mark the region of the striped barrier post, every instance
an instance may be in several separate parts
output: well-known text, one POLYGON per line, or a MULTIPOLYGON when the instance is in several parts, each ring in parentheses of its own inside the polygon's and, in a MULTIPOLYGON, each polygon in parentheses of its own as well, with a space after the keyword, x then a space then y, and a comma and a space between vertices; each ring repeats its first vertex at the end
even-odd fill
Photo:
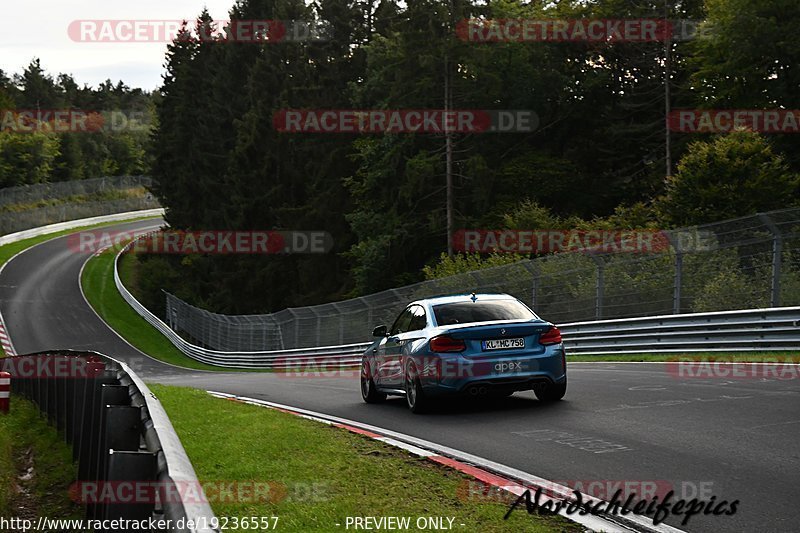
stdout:
POLYGON ((0 413, 5 414, 9 413, 11 381, 11 374, 7 372, 0 372, 0 413))

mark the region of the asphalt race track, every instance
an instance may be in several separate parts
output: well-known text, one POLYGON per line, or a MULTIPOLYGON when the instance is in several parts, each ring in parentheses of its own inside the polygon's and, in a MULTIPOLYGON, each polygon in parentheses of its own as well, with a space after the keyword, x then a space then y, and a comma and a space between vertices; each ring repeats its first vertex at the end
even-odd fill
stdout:
MULTIPOLYGON (((798 531, 800 472, 800 381, 757 378, 678 378, 665 364, 571 363, 569 371, 569 388, 565 400, 554 405, 541 405, 531 393, 518 393, 508 400, 448 403, 429 415, 411 415, 400 398, 381 405, 365 405, 361 400, 356 377, 283 377, 272 374, 237 374, 185 370, 154 361, 128 345, 105 325, 84 301, 78 285, 79 270, 89 257, 70 250, 64 237, 31 248, 8 263, 0 276, 0 308, 18 354, 65 348, 96 350, 129 363, 146 381, 188 386, 249 396, 344 417, 420 437, 562 483, 601 481, 655 482, 659 489, 673 487, 678 497, 741 501, 734 516, 695 516, 685 527, 674 516, 666 522, 687 531, 798 531)), ((121 224, 114 229, 130 230, 154 225, 153 221, 121 224)), ((364 324, 366 338, 374 325, 364 324)))

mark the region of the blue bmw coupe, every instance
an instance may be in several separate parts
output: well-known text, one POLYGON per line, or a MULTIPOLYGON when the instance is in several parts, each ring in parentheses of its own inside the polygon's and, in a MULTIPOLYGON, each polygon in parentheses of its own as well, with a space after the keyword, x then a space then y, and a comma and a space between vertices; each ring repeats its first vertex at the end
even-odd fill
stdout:
POLYGON ((425 412, 436 396, 460 394, 475 396, 508 396, 517 391, 533 390, 540 401, 558 401, 565 395, 567 383, 565 354, 560 331, 552 324, 541 319, 521 301, 507 294, 474 294, 433 298, 412 302, 402 311, 390 327, 383 325, 375 327, 373 335, 376 339, 363 355, 360 378, 361 395, 368 404, 384 401, 388 395, 404 395, 411 412, 425 412))

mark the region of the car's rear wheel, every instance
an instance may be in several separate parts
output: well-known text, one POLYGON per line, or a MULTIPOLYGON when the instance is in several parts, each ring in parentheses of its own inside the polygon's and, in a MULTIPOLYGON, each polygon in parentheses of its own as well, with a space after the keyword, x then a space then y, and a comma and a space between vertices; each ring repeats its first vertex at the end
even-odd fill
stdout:
POLYGON ((405 379, 406 402, 409 408, 413 413, 417 414, 425 412, 429 406, 429 400, 426 396, 422 388, 418 373, 413 362, 411 362, 406 366, 405 379))
POLYGON ((360 379, 362 399, 367 403, 379 403, 386 400, 386 394, 378 391, 375 386, 370 369, 369 362, 365 357, 362 361, 360 379))
POLYGON ((534 389, 535 394, 540 401, 547 402, 552 402, 561 400, 565 395, 567 387, 567 381, 566 380, 562 383, 551 383, 536 387, 534 389))

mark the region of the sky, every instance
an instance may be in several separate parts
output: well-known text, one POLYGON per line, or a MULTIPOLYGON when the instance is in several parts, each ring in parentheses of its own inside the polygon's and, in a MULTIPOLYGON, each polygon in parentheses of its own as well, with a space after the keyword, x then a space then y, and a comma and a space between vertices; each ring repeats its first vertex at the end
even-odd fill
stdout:
POLYGON ((74 21, 167 20, 194 19, 206 6, 214 19, 225 20, 234 0, 0 0, 0 19, 3 30, 0 34, 0 68, 8 75, 21 72, 35 56, 40 58, 43 68, 53 77, 60 72, 72 74, 78 84, 95 86, 109 78, 114 82, 121 80, 128 86, 151 90, 160 85, 167 44, 162 42, 76 42, 67 30, 74 21))

